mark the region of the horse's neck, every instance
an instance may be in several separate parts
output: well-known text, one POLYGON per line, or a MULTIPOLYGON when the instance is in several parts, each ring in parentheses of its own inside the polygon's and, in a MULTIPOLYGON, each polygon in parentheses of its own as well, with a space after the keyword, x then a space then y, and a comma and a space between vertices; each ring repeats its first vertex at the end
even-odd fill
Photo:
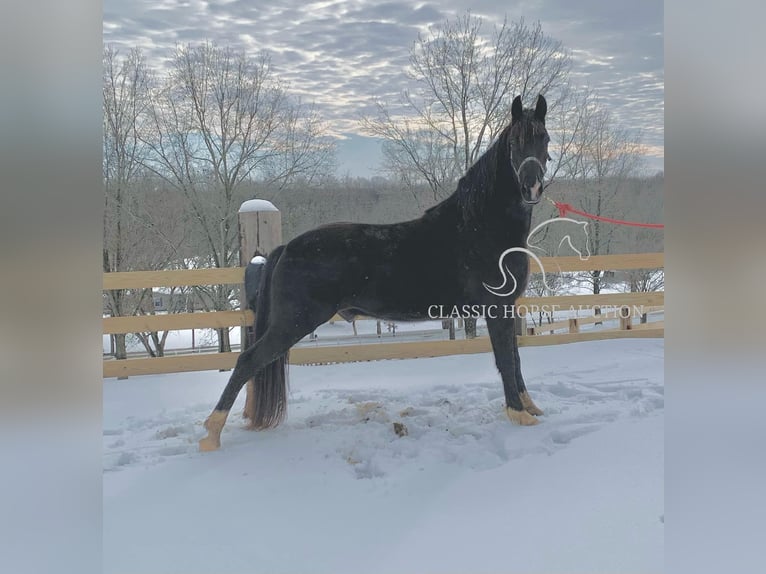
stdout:
POLYGON ((491 206, 484 213, 482 218, 466 226, 470 230, 475 230, 467 240, 482 243, 476 247, 489 252, 493 252, 498 248, 506 249, 510 247, 525 247, 531 224, 531 210, 520 206, 519 208, 506 206, 491 206))
POLYGON ((496 190, 500 195, 492 199, 498 213, 504 213, 507 220, 507 229, 512 236, 511 241, 525 247, 530 232, 532 217, 532 206, 524 204, 521 199, 520 185, 517 168, 511 160, 508 164, 500 181, 505 181, 509 182, 511 189, 496 190))
POLYGON ((504 169, 496 172, 489 182, 483 181, 480 176, 471 177, 478 166, 474 165, 469 173, 459 182, 458 189, 448 198, 425 213, 443 219, 456 218, 457 228, 466 242, 472 244, 471 250, 491 249, 500 245, 507 247, 524 246, 530 230, 532 213, 531 207, 522 203, 518 177, 509 161, 504 169), (490 188, 481 190, 474 188, 467 193, 479 194, 469 198, 466 192, 473 186, 483 186, 490 188))
POLYGON ((532 208, 521 203, 521 201, 516 201, 510 205, 506 205, 504 209, 498 208, 497 213, 502 215, 503 222, 498 226, 501 234, 508 237, 508 240, 521 245, 525 245, 530 232, 532 216, 532 208))

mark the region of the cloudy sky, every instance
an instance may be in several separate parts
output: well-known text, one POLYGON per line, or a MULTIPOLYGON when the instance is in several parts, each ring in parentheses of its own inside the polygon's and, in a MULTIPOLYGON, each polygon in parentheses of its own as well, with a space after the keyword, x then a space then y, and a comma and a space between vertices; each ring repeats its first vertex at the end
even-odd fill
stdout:
POLYGON ((314 2, 303 0, 103 0, 104 42, 119 48, 142 47, 151 61, 158 62, 169 56, 175 45, 209 40, 254 52, 269 51, 276 71, 304 101, 314 102, 342 139, 339 143, 339 174, 373 175, 380 159, 380 142, 361 135, 357 117, 372 110, 372 102, 377 98, 393 102, 406 83, 404 73, 413 41, 430 26, 471 9, 473 15, 483 17, 485 32, 506 16, 511 22, 523 16, 529 24, 539 20, 545 33, 560 41, 572 54, 578 81, 596 88, 619 122, 630 129, 640 130, 647 149, 647 166, 651 171, 664 168, 664 111, 663 2, 659 0, 527 0, 516 2, 492 0, 421 2, 375 2, 371 0, 324 0, 314 2))

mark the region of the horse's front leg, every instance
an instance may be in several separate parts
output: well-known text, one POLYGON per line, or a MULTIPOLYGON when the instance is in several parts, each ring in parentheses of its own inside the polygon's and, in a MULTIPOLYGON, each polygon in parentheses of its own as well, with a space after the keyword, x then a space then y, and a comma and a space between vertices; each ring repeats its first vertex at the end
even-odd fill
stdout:
POLYGON ((506 413, 509 419, 514 423, 526 426, 538 424, 538 419, 527 410, 522 394, 528 399, 523 381, 520 377, 520 368, 516 344, 515 323, 514 318, 504 319, 499 318, 495 319, 487 318, 487 324, 497 367, 501 375, 506 402, 506 413))

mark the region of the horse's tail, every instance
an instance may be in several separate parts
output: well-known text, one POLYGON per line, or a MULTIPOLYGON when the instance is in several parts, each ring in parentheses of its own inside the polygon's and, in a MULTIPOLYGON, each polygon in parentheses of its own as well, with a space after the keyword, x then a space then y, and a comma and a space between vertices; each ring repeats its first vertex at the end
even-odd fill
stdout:
MULTIPOLYGON (((286 413, 287 391, 287 369, 289 350, 262 369, 254 374, 253 395, 245 415, 251 421, 250 425, 251 429, 260 430, 275 427, 282 422, 286 413)), ((254 335, 256 342, 263 336, 268 326, 271 302, 272 282, 273 271, 279 260, 284 250, 284 246, 277 246, 268 257, 263 270, 255 312, 254 335)))

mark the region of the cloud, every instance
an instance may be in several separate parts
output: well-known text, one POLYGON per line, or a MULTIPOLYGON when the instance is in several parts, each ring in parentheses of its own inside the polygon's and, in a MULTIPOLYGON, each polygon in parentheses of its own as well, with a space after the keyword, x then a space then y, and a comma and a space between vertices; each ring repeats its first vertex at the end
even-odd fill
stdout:
MULTIPOLYGON (((465 11, 465 4, 456 0, 428 3, 316 0, 282 0, 278 3, 247 0, 218 1, 192 0, 136 0, 129 2, 103 0, 104 41, 122 48, 141 47, 151 61, 162 62, 170 55, 175 45, 213 40, 222 46, 228 44, 256 53, 264 49, 270 53, 275 70, 305 102, 313 102, 339 132, 358 132, 357 118, 361 112, 369 112, 374 99, 393 100, 408 84, 405 72, 412 43, 428 26, 465 11)), ((642 132, 652 149, 662 148, 664 131, 663 3, 659 0, 646 0, 629 4, 603 0, 526 0, 512 5, 496 0, 478 0, 472 4, 472 13, 486 18, 485 33, 507 16, 510 22, 522 16, 530 23, 540 20, 546 33, 561 41, 572 52, 577 80, 598 90, 621 123, 642 132)))
POLYGON ((431 24, 436 23, 443 19, 442 12, 433 5, 425 4, 415 7, 412 3, 402 2, 386 2, 381 4, 367 5, 361 5, 357 8, 345 14, 348 18, 363 21, 374 21, 391 22, 410 26, 431 24))

